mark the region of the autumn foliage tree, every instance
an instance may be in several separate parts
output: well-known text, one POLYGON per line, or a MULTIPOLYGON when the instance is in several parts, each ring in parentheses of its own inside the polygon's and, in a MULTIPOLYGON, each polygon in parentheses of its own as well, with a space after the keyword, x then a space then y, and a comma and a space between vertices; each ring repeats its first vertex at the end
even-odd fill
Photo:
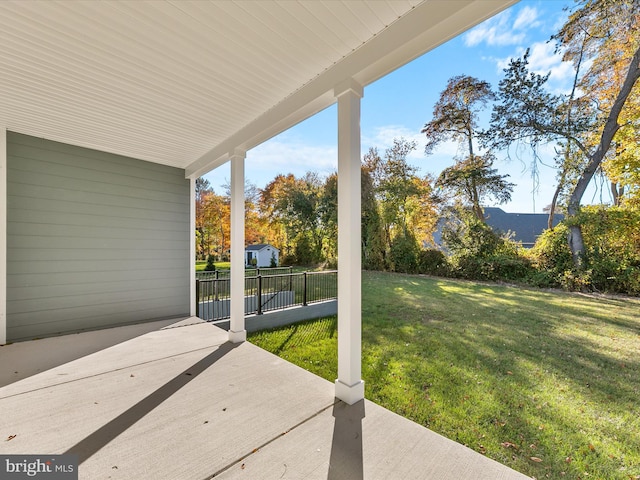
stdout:
POLYGON ((274 233, 275 243, 281 245, 285 252, 285 256, 304 264, 316 263, 321 261, 324 242, 324 234, 320 208, 323 183, 316 173, 309 172, 301 178, 296 178, 293 174, 283 175, 277 175, 262 191, 260 197, 260 207, 267 220, 270 230, 274 233))
POLYGON ((228 196, 217 195, 206 179, 200 178, 196 180, 196 236, 197 242, 196 249, 197 255, 201 258, 205 258, 210 255, 214 255, 221 261, 224 254, 230 248, 230 202, 228 196))
MULTIPOLYGON (((529 72, 527 55, 511 61, 499 88, 499 101, 493 112, 489 137, 493 139, 494 145, 504 146, 523 138, 563 142, 567 152, 573 151, 572 155, 567 154, 562 165, 561 181, 573 170, 573 178, 567 192, 567 213, 570 218, 578 219, 584 193, 596 173, 602 168, 616 137, 622 142, 625 130, 632 125, 625 121, 626 112, 632 112, 637 81, 640 76, 640 40, 637 26, 640 13, 640 5, 635 0, 584 0, 555 37, 564 53, 564 58, 573 62, 576 70, 576 84, 583 93, 581 97, 551 95, 545 91, 544 85, 548 77, 529 72), (585 62, 591 64, 584 73, 580 72, 585 62)), ((568 240, 574 263, 578 269, 584 268, 585 247, 580 221, 570 221, 568 240)))
POLYGON ((371 148, 364 157, 363 168, 363 204, 372 205, 374 198, 377 208, 374 212, 370 206, 362 228, 374 236, 365 243, 365 262, 377 263, 382 262, 393 270, 410 271, 417 267, 417 254, 423 242, 431 238, 437 217, 435 209, 431 178, 417 175, 417 168, 408 163, 407 156, 418 147, 415 142, 400 138, 394 140, 393 145, 381 156, 376 148, 371 148))

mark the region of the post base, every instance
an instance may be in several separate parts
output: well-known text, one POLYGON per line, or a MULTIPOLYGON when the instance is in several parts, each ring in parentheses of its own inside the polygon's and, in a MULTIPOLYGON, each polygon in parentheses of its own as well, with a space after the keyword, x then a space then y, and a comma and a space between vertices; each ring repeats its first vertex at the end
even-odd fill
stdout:
POLYGON ((362 380, 351 386, 349 386, 343 383, 338 379, 335 382, 335 397, 340 400, 341 400, 349 405, 352 405, 359 401, 364 399, 364 381, 362 380))
POLYGON ((246 341, 247 335, 247 334, 246 330, 236 331, 229 330, 228 334, 228 338, 231 343, 241 343, 245 341, 246 341))

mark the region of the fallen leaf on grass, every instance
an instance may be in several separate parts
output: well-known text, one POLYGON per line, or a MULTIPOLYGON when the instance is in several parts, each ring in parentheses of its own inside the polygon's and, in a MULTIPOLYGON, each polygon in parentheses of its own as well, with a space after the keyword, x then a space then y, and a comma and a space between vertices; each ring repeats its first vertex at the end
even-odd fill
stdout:
POLYGON ((589 444, 588 447, 590 451, 595 451, 595 446, 593 444, 589 444))
POLYGON ((535 462, 539 463, 543 461, 541 458, 537 457, 530 457, 531 460, 535 462))
POLYGON ((511 442, 502 442, 501 445, 502 446, 506 448, 511 448, 518 449, 518 446, 515 444, 511 442))

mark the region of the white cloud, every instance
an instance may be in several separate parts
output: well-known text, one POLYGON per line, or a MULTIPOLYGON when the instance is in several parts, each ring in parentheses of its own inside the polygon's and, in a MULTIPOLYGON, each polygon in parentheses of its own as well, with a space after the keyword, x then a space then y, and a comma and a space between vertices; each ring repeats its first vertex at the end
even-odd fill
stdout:
POLYGON ((417 149, 424 151, 425 137, 419 131, 410 129, 402 125, 387 125, 385 126, 376 127, 372 135, 363 134, 362 139, 362 144, 363 150, 368 150, 369 147, 377 147, 379 151, 383 152, 387 148, 392 147, 394 139, 402 137, 409 141, 416 141, 418 145, 417 149))
POLYGON ((257 167, 267 167, 274 170, 285 169, 295 166, 299 166, 311 170, 325 171, 335 169, 337 164, 337 148, 333 145, 314 145, 295 140, 290 141, 273 139, 260 145, 249 152, 247 158, 251 163, 257 167))
POLYGON ((409 141, 415 141, 417 144, 417 148, 407 156, 408 162, 418 168, 420 174, 430 173, 437 176, 441 170, 453 164, 453 159, 461 153, 459 145, 457 143, 449 141, 439 144, 429 156, 425 155, 424 150, 426 142, 426 137, 420 132, 401 125, 389 125, 378 127, 369 135, 363 135, 362 142, 362 148, 363 154, 367 152, 370 147, 376 147, 382 156, 385 150, 393 145, 393 140, 397 138, 403 138, 409 141))
MULTIPOLYGON (((247 152, 245 164, 245 176, 248 181, 260 188, 264 187, 279 174, 285 175, 291 173, 300 178, 307 172, 315 172, 322 176, 326 176, 337 170, 337 149, 335 145, 316 145, 302 141, 289 135, 284 134, 275 139, 270 140, 247 152)), ((229 165, 225 164, 204 176, 210 181, 216 192, 222 191, 224 184, 228 183, 230 176, 229 165)))
POLYGON ((518 45, 523 43, 526 38, 527 31, 535 28, 539 28, 541 24, 539 20, 540 13, 535 7, 525 6, 517 12, 515 19, 512 19, 512 10, 507 10, 485 21, 464 35, 464 41, 465 45, 470 47, 479 45, 483 42, 490 46, 497 46, 518 45))
POLYGON ((273 139, 253 149, 247 154, 246 173, 246 178, 261 188, 279 174, 287 174, 291 173, 299 178, 309 171, 317 173, 321 176, 326 176, 337 170, 337 149, 335 145, 314 145, 295 139, 284 138, 273 139))
MULTIPOLYGON (((386 126, 376 127, 372 135, 363 134, 362 141, 362 146, 363 154, 367 152, 370 147, 376 147, 381 155, 384 154, 385 149, 390 148, 393 144, 394 139, 398 139, 403 138, 408 141, 415 141, 417 145, 416 149, 409 154, 407 158, 412 161, 423 161, 425 157, 424 152, 426 142, 426 138, 423 134, 416 130, 410 129, 405 126, 399 125, 388 125, 386 126)), ((438 153, 442 153, 439 148, 438 153)), ((442 148, 445 148, 443 144, 442 148)))
MULTIPOLYGON (((464 42, 467 47, 476 46, 483 42, 491 46, 497 46, 514 45, 522 43, 525 38, 525 32, 516 30, 522 30, 522 27, 515 28, 511 21, 511 16, 509 11, 505 11, 487 20, 464 35, 464 42)), ((522 25, 522 21, 519 21, 519 25, 522 25)), ((520 20, 520 15, 516 20, 520 20)))
POLYGON ((567 73, 571 71, 572 67, 570 63, 562 61, 562 54, 555 51, 555 45, 549 42, 538 42, 533 44, 530 50, 529 63, 530 70, 538 74, 543 75, 550 73, 550 79, 556 80, 562 80, 567 77, 567 73))
POLYGON ((541 23, 542 22, 538 21, 539 13, 537 9, 533 7, 525 6, 519 13, 515 20, 513 24, 513 29, 518 30, 523 30, 540 27, 541 23))

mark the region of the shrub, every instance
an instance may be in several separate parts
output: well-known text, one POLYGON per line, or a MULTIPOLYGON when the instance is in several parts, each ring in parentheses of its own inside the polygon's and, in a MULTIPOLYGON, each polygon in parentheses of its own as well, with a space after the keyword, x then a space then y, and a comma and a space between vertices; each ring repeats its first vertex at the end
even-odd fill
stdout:
POLYGON ((585 238, 587 267, 590 272, 591 285, 595 290, 609 292, 640 295, 640 210, 630 208, 595 206, 583 207, 583 209, 576 219, 582 226, 583 234, 585 238))
POLYGON ((443 239, 446 247, 452 252, 451 261, 451 271, 454 277, 479 280, 494 280, 521 281, 525 280, 531 275, 533 270, 530 262, 522 252, 521 248, 512 241, 495 233, 489 226, 469 213, 462 213, 460 221, 449 225, 443 229, 443 239))
POLYGON ((214 256, 212 255, 208 255, 206 265, 204 269, 206 271, 215 271, 216 269, 216 267, 214 261, 214 256))
POLYGON ((461 218, 459 222, 450 223, 444 227, 442 236, 444 245, 451 253, 453 257, 487 257, 495 253, 501 245, 501 239, 490 227, 470 213, 464 212, 460 212, 461 218))
POLYGON ((565 282, 565 272, 571 272, 574 268, 570 250, 568 244, 568 239, 569 229, 565 224, 561 223, 552 230, 545 230, 538 238, 534 247, 530 250, 529 256, 534 267, 537 272, 535 276, 532 276, 534 285, 549 287, 553 287, 562 286, 565 282))
POLYGON ((303 232, 296 237, 294 251, 295 263, 299 265, 311 265, 317 263, 321 258, 320 252, 316 251, 310 235, 305 232, 303 232))
POLYGON ((417 260, 419 273, 438 276, 448 276, 450 271, 449 263, 446 256, 442 251, 435 249, 420 250, 417 260))
POLYGON ((419 250, 415 237, 409 233, 397 236, 392 240, 390 248, 390 254, 393 271, 404 273, 417 273, 418 269, 418 263, 417 259, 419 250))
POLYGON ((577 271, 573 264, 567 240, 569 229, 565 222, 560 224, 552 231, 544 231, 529 254, 537 272, 532 278, 532 283, 541 286, 560 286, 568 290, 587 291, 599 291, 640 295, 640 211, 628 208, 597 206, 583 207, 581 213, 569 221, 579 223, 582 229, 585 246, 585 265, 583 271, 577 271))

